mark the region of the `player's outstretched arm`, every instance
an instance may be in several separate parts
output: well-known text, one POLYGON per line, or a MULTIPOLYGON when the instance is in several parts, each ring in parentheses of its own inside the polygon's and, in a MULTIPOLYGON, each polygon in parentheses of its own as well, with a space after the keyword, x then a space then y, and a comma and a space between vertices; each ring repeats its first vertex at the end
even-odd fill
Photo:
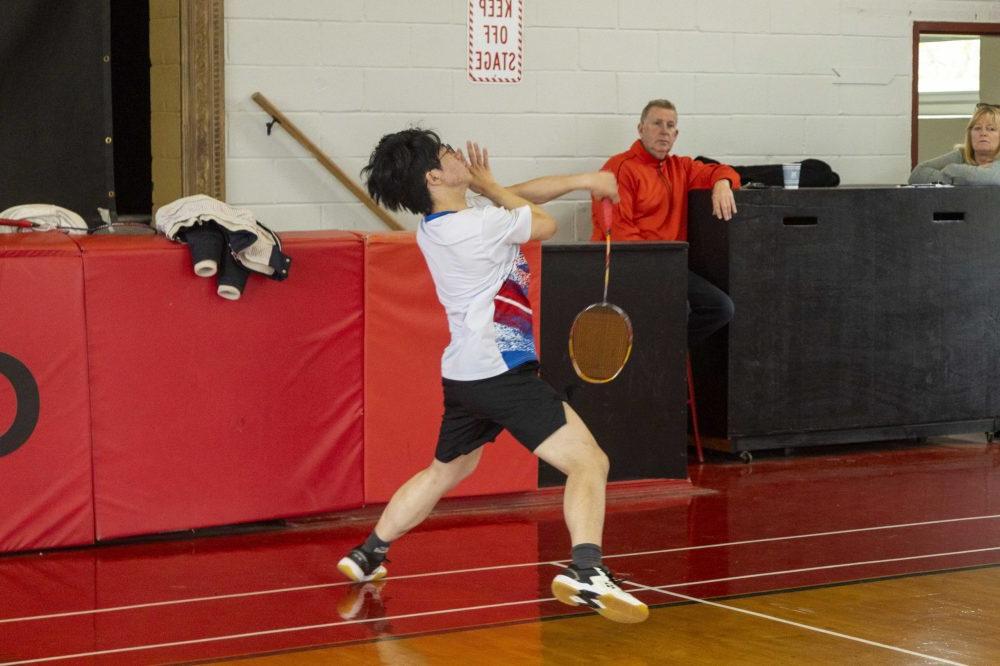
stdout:
POLYGON ((619 200, 618 189, 614 174, 604 171, 573 174, 546 176, 509 186, 508 189, 536 204, 546 203, 554 199, 576 190, 588 190, 595 199, 609 199, 616 204, 619 200))
POLYGON ((531 240, 546 240, 554 235, 557 229, 557 222, 536 203, 497 183, 489 166, 487 149, 473 142, 467 142, 468 167, 472 178, 469 187, 473 192, 485 196, 498 206, 510 209, 518 208, 526 205, 531 208, 532 217, 531 240))

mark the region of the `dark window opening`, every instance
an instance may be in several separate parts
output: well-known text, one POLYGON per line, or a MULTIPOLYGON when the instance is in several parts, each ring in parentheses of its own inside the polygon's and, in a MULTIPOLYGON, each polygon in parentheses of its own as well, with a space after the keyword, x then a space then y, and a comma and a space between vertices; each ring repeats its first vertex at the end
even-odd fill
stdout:
POLYGON ((150 16, 148 2, 136 2, 132 0, 111 0, 111 59, 114 174, 117 215, 150 215, 152 207, 152 173, 149 32, 150 16))

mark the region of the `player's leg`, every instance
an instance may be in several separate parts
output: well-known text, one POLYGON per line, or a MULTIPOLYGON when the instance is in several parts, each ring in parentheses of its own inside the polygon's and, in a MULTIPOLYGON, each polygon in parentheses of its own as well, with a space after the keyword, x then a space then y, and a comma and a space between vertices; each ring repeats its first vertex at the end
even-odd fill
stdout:
POLYGON ((481 456, 482 447, 469 453, 458 457, 446 463, 436 459, 429 466, 412 477, 394 493, 374 529, 365 542, 350 551, 338 564, 338 569, 346 576, 356 582, 379 580, 388 574, 383 563, 390 543, 400 537, 423 521, 442 497, 475 470, 481 456))
POLYGON ((387 575, 384 562, 390 544, 425 519, 441 497, 474 471, 481 456, 481 447, 498 435, 502 427, 479 414, 466 403, 489 382, 459 382, 443 379, 444 399, 444 411, 433 463, 415 475, 395 492, 377 524, 365 541, 347 554, 338 564, 338 568, 350 579, 359 582, 379 579, 387 575))
POLYGON ((600 448, 589 430, 572 408, 563 402, 566 424, 557 430, 537 447, 534 452, 541 459, 567 475, 563 500, 565 521, 573 544, 590 543, 600 545, 602 540, 605 506, 605 494, 609 464, 606 454, 600 448))
POLYGON ((621 622, 641 622, 648 617, 648 607, 619 586, 620 582, 602 562, 601 543, 605 509, 605 495, 608 460, 581 419, 569 405, 564 403, 566 423, 534 449, 537 456, 566 474, 567 478, 564 494, 564 513, 572 544, 572 563, 552 581, 553 594, 565 604, 588 606, 610 620, 621 622))
POLYGON ((425 519, 443 495, 452 489, 474 471, 481 457, 482 447, 470 453, 460 456, 447 463, 435 460, 426 468, 414 476, 395 492, 375 527, 375 532, 385 540, 391 542, 402 536, 425 519))

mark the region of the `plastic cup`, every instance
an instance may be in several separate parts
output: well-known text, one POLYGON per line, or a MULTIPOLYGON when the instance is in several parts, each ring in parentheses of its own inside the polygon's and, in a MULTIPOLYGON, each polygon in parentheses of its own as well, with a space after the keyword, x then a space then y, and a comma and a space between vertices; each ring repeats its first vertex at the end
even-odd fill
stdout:
POLYGON ((801 170, 801 163, 783 163, 782 168, 784 187, 787 189, 796 189, 799 187, 799 183, 801 170))

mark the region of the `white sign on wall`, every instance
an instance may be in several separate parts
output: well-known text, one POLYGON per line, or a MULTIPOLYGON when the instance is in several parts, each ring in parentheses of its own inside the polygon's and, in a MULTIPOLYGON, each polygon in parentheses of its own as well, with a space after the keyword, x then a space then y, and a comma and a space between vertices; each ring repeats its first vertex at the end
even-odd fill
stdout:
POLYGON ((469 0, 468 29, 468 76, 471 81, 486 83, 519 83, 522 76, 523 46, 523 0, 469 0))

